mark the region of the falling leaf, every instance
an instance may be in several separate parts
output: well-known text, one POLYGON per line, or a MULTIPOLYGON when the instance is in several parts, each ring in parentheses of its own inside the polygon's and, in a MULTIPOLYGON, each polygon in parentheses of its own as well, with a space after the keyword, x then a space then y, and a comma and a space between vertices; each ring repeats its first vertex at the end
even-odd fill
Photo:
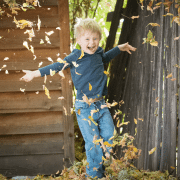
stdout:
POLYGON ((147 6, 147 10, 150 11, 151 11, 152 15, 154 13, 152 8, 149 6, 147 6))
POLYGON ((38 92, 34 92, 37 94, 39 94, 39 91, 36 91, 38 92))
POLYGON ((38 30, 40 30, 41 22, 40 18, 39 17, 38 15, 38 20, 37 27, 38 25, 38 30))
POLYGON ((108 141, 105 141, 104 144, 106 146, 111 147, 112 145, 111 143, 110 145, 108 141))
POLYGON ((168 78, 172 77, 172 73, 168 75, 165 77, 168 78))
POLYGON ((77 112, 80 116, 81 113, 81 110, 79 108, 77 112))
POLYGON ((81 56, 77 59, 81 59, 84 55, 84 51, 82 49, 81 52, 81 56))
POLYGON ((93 171, 97 171, 99 170, 95 167, 94 166, 93 171))
POLYGON ((56 27, 57 30, 61 30, 61 28, 60 27, 56 27))
POLYGON ((156 102, 159 102, 159 97, 157 97, 156 100, 156 102))
POLYGON ((158 42, 156 41, 152 42, 149 43, 153 46, 158 46, 158 42))
POLYGON ((51 99, 49 91, 46 86, 44 86, 45 94, 46 96, 47 94, 48 99, 51 99))
POLYGON ((29 50, 28 42, 26 41, 23 42, 23 46, 24 46, 29 50))
POLYGON ((137 119, 143 121, 145 120, 141 118, 140 118, 137 119))
POLYGON ((154 26, 152 27, 159 26, 159 27, 161 26, 157 23, 149 23, 148 25, 154 26))
POLYGON ((48 36, 52 35, 54 32, 55 31, 48 31, 50 32, 45 32, 48 36))
POLYGON ((9 74, 8 69, 7 71, 6 69, 5 74, 9 74))
POLYGON ((80 66, 78 65, 80 64, 78 64, 74 61, 72 61, 72 64, 76 67, 80 66))
POLYGON ((65 76, 63 72, 61 71, 59 71, 59 75, 63 78, 61 79, 65 79, 65 76))
POLYGON ((34 48, 31 44, 30 46, 31 47, 30 51, 34 54, 34 48))
POLYGON ((160 2, 155 5, 158 6, 159 6, 163 3, 161 2, 160 2))
POLYGON ((7 67, 7 65, 3 65, 2 68, 2 69, 6 67, 7 67))
POLYGON ((139 151, 138 150, 135 146, 133 149, 133 150, 135 153, 139 151))
POLYGON ((53 62, 54 62, 51 57, 47 57, 48 61, 53 62))
POLYGON ((93 110, 91 110, 90 114, 91 112, 91 117, 93 117, 93 114, 100 111, 98 110, 100 109, 95 110, 97 109, 93 110))
POLYGON ((50 76, 54 76, 56 73, 55 69, 54 72, 51 68, 50 70, 50 76))
POLYGON ((25 89, 20 88, 21 93, 22 92, 25 92, 25 89))
POLYGON ((0 38, 1 40, 3 36, 0 36, 0 38))
POLYGON ((58 99, 63 100, 65 98, 62 96, 60 97, 58 97, 58 99))
POLYGON ((104 71, 104 74, 108 75, 110 74, 106 71, 104 71))
POLYGON ((4 60, 9 60, 9 57, 5 57, 4 60))
POLYGON ((113 102, 111 105, 111 107, 113 107, 119 104, 117 102, 113 102))
POLYGON ((92 89, 92 86, 89 82, 89 91, 93 90, 92 89))
POLYGON ((36 55, 32 55, 34 56, 33 60, 36 60, 37 56, 36 58, 36 55))
POLYGON ((67 116, 68 115, 67 112, 66 108, 63 106, 65 116, 66 115, 67 116))
POLYGON ((167 13, 166 15, 162 15, 165 16, 175 16, 171 13, 167 13))
POLYGON ((178 37, 174 38, 174 40, 178 40, 180 37, 179 35, 178 37))
POLYGON ((27 38, 31 41, 32 41, 32 37, 35 37, 35 34, 33 28, 31 30, 27 30, 23 33, 26 34, 30 35, 29 36, 29 38, 27 38))
POLYGON ((32 27, 33 25, 33 23, 29 21, 22 19, 24 20, 19 20, 17 21, 14 15, 14 21, 17 27, 21 28, 19 29, 24 29, 26 27, 32 27))
POLYGON ((171 81, 175 81, 176 79, 177 78, 172 78, 171 81))
POLYGON ((156 147, 152 148, 149 152, 149 155, 153 154, 156 150, 156 147))
POLYGON ((76 70, 75 68, 75 73, 78 75, 83 75, 81 74, 76 71, 76 70))
POLYGON ((68 63, 66 61, 60 58, 59 58, 56 60, 60 63, 65 63, 63 64, 68 63))
POLYGON ((138 16, 132 16, 131 19, 135 19, 139 18, 139 14, 138 16))
POLYGON ((42 38, 40 41, 40 44, 44 44, 44 40, 42 38))
POLYGON ((89 119, 97 126, 98 125, 91 116, 88 116, 89 119))
POLYGON ((137 119, 134 118, 134 123, 137 124, 137 119))
POLYGON ((45 36, 45 39, 48 44, 51 44, 50 40, 48 36, 45 36))
POLYGON ((175 167, 171 166, 170 167, 171 169, 175 169, 175 167))
POLYGON ((43 63, 44 62, 40 62, 38 66, 39 67, 41 67, 43 63))

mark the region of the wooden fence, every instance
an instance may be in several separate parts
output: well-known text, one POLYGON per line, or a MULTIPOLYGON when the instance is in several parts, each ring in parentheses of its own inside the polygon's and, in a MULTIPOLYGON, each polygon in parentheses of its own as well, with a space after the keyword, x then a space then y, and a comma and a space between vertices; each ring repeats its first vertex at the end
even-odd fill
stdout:
MULTIPOLYGON (((122 9, 122 1, 117 1, 116 9, 114 13, 112 27, 118 27, 116 25, 120 18, 124 18, 124 22, 119 42, 119 44, 128 42, 137 48, 137 51, 131 55, 123 52, 111 63, 111 78, 109 84, 109 98, 111 102, 124 100, 125 104, 121 108, 123 114, 125 114, 125 121, 130 121, 129 125, 124 127, 123 132, 128 132, 132 135, 135 135, 135 145, 142 150, 141 156, 135 163, 139 169, 161 170, 162 171, 169 170, 170 174, 176 175, 180 179, 180 120, 179 94, 180 76, 180 39, 176 38, 180 36, 180 23, 172 22, 174 16, 178 16, 178 11, 177 6, 173 0, 169 5, 163 3, 168 1, 158 1, 154 2, 151 8, 155 7, 157 3, 162 2, 159 8, 153 10, 153 12, 147 10, 150 1, 144 1, 144 7, 142 11, 142 6, 139 1, 129 0, 126 9, 122 9), (143 38, 147 38, 149 30, 153 33, 153 37, 158 43, 158 47, 148 44, 143 44, 143 38), (158 23, 160 26, 153 27, 148 23, 158 23), (154 148, 157 148, 153 154, 149 154, 149 151, 154 148), (131 16, 139 16, 139 18, 132 19, 131 16), (138 123, 136 125, 133 118, 137 119, 138 123), (167 7, 171 5, 168 12, 167 7), (116 11, 120 11, 118 16, 116 11), (165 15, 170 12, 172 14, 165 15)), ((121 156, 121 152, 119 148, 119 156, 121 156)), ((111 32, 109 38, 111 40, 111 32)))
MULTIPOLYGON (((47 174, 45 175, 55 174, 58 170, 62 170, 64 165, 69 166, 74 159, 74 130, 73 119, 70 112, 72 105, 72 87, 70 73, 67 69, 64 73, 66 79, 62 79, 58 74, 52 77, 48 76, 45 83, 43 78, 36 78, 31 82, 27 83, 18 80, 25 74, 21 71, 24 69, 31 70, 36 70, 42 63, 41 67, 53 63, 47 59, 50 58, 56 63, 58 57, 64 58, 70 51, 69 21, 68 0, 43 0, 39 1, 41 7, 37 6, 36 9, 29 9, 25 12, 19 9, 17 14, 13 14, 6 5, 3 0, 0 0, 0 6, 4 12, 0 19, 0 79, 0 174, 9 177, 20 175, 25 175, 34 176, 38 174, 47 174), (30 42, 28 39, 29 35, 24 33, 27 29, 31 31, 32 27, 23 29, 17 28, 14 22, 14 17, 18 20, 24 19, 33 22, 33 27, 35 35, 30 42), (27 41, 30 46, 34 47, 34 54, 23 45, 23 41, 27 41), (51 99, 48 99, 43 88, 43 84, 49 89, 51 99), (38 30, 38 17, 41 22, 40 30, 38 30), (46 32, 54 31, 51 36, 47 36, 46 32), (44 36, 50 37, 48 44, 44 36), (40 43, 42 39, 45 43, 40 43)), ((20 0, 15 1, 21 5, 26 1, 20 0)))

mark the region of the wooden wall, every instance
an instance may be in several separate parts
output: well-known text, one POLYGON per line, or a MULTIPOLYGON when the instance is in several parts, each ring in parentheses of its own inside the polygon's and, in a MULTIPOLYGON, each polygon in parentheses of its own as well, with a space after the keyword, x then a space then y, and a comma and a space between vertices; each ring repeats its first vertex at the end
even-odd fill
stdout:
MULTIPOLYGON (((52 0, 40 1, 41 7, 36 6, 36 9, 28 9, 26 12, 19 10, 17 15, 12 14, 10 10, 4 6, 3 0, 0 0, 0 5, 5 12, 0 18, 0 48, 0 137, 0 173, 8 177, 12 177, 18 175, 31 175, 44 174, 48 175, 56 173, 58 170, 62 170, 64 165, 68 166, 74 159, 74 143, 73 120, 70 111, 72 104, 72 87, 70 74, 69 70, 65 71, 65 80, 58 74, 52 77, 48 76, 45 84, 44 78, 36 78, 31 82, 27 83, 19 80, 24 74, 21 70, 34 70, 38 69, 39 63, 43 62, 41 67, 53 63, 47 60, 50 56, 54 62, 57 62, 57 54, 60 53, 60 57, 64 58, 66 54, 70 53, 69 21, 68 0, 52 0), (32 38, 32 43, 28 39, 28 34, 23 34, 26 30, 32 28, 18 29, 13 21, 14 17, 18 20, 24 19, 33 22, 34 26, 35 37, 32 38), (26 48, 23 44, 24 40, 34 47, 34 54, 26 48), (54 33, 49 37, 51 44, 45 42, 45 32, 54 31, 54 33), (43 88, 44 84, 50 91, 51 99, 48 99, 43 88), (38 17, 41 21, 41 26, 40 30, 37 29, 38 17), (44 44, 40 44, 40 39, 44 39, 44 44), (13 17, 7 17, 8 12, 13 17), (3 60, 8 56, 9 60, 3 60), (64 97, 64 99, 57 99, 60 97, 64 97), (58 26, 62 30, 56 29, 58 26), (32 59, 36 56, 35 60, 32 59), (25 89, 23 93, 22 89, 25 89)), ((15 1, 22 4, 23 0, 15 1)))

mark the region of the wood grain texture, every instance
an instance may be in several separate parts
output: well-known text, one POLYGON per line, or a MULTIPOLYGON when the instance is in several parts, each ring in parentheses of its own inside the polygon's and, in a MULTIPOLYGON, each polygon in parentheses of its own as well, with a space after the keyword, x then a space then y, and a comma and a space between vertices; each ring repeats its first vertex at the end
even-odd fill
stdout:
POLYGON ((4 135, 29 134, 51 133, 64 132, 63 115, 61 111, 57 112, 52 111, 54 112, 41 112, 35 113, 37 112, 31 113, 16 113, 0 114, 0 125, 1 123, 0 130, 0 135, 4 135))
POLYGON ((39 92, 39 94, 37 94, 34 92, 30 92, 22 93, 24 92, 16 93, 0 93, 0 113, 9 113, 28 112, 37 112, 56 111, 62 111, 63 109, 63 104, 62 100, 58 99, 58 98, 62 96, 61 92, 59 91, 50 91, 50 95, 51 99, 48 99, 44 92, 39 92))

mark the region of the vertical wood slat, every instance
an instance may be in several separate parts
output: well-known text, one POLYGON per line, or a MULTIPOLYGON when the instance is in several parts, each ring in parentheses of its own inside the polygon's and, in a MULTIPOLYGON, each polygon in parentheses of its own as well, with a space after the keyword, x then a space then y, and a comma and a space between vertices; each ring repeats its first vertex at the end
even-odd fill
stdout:
MULTIPOLYGON (((65 99, 64 102, 64 125, 65 129, 64 134, 64 163, 66 167, 69 166, 70 166, 71 162, 73 162, 75 158, 73 153, 71 152, 74 152, 74 126, 71 125, 74 124, 72 114, 71 116, 72 98, 72 86, 70 70, 68 69, 64 71, 65 78, 66 79, 62 80, 62 94, 65 99)), ((69 16, 68 1, 66 0, 58 0, 59 16, 61 30, 60 33, 60 50, 61 58, 64 58, 67 53, 67 56, 70 52, 70 39, 68 38, 70 34, 69 25, 69 16), (63 33, 66 32, 66 34, 63 33)))

